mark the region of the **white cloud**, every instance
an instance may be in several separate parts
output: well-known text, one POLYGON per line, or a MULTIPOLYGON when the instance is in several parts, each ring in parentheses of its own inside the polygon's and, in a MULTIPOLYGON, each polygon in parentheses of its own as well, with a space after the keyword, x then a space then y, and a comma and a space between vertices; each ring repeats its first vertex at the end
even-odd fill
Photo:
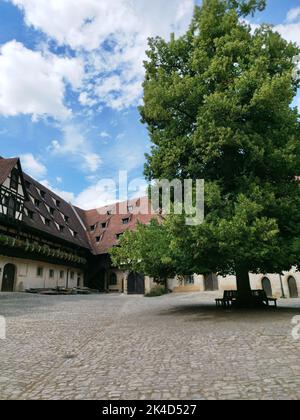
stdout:
POLYGON ((294 8, 290 9, 287 15, 287 22, 293 22, 299 18, 300 18, 300 7, 296 7, 298 8, 294 8))
POLYGON ((298 23, 292 23, 276 25, 274 28, 275 31, 279 32, 282 36, 284 38, 288 41, 296 43, 300 46, 300 22, 298 23))
POLYGON ((79 96, 79 101, 81 105, 85 106, 92 107, 97 104, 97 102, 96 100, 89 97, 87 93, 88 92, 81 92, 79 96))
POLYGON ((47 171, 47 169, 45 165, 39 161, 39 159, 34 157, 31 153, 27 153, 29 154, 24 154, 20 156, 21 162, 22 167, 24 171, 34 178, 38 178, 38 179, 46 175, 47 171))
POLYGON ((103 180, 96 183, 90 186, 75 197, 74 204, 81 208, 86 210, 93 209, 105 206, 111 204, 115 203, 117 200, 117 191, 116 186, 113 180, 103 180))
POLYGON ((51 116, 59 120, 67 118, 71 112, 64 104, 65 86, 65 82, 69 83, 74 88, 78 88, 81 82, 83 71, 82 62, 78 59, 72 58, 58 57, 52 54, 43 54, 40 52, 27 49, 22 43, 15 41, 10 41, 0 47, 0 114, 7 116, 14 116, 21 114, 32 115, 34 119, 43 116, 51 116))
POLYGON ((116 137, 117 140, 121 140, 125 137, 125 133, 123 132, 121 133, 119 133, 116 137))
POLYGON ((59 45, 66 45, 72 48, 77 55, 85 59, 87 71, 85 87, 82 91, 78 101, 84 106, 93 106, 97 104, 103 104, 115 109, 119 110, 139 103, 142 91, 141 86, 144 74, 143 63, 148 37, 160 35, 165 38, 169 38, 171 31, 181 35, 187 28, 193 13, 194 0, 117 0, 77 0, 74 8, 74 0, 11 0, 11 2, 23 10, 26 23, 43 32, 59 45))
POLYGON ((64 156, 77 162, 82 170, 86 172, 96 172, 99 168, 102 162, 101 158, 98 154, 93 152, 90 148, 88 143, 80 127, 76 125, 68 123, 69 124, 62 125, 61 129, 63 134, 63 139, 61 142, 57 140, 53 140, 48 150, 54 154, 64 156))
POLYGON ((106 138, 110 138, 110 134, 105 131, 103 131, 100 133, 100 137, 105 139, 106 138))
POLYGON ((94 209, 115 203, 117 200, 117 191, 116 186, 113 180, 103 180, 99 181, 88 187, 81 192, 77 195, 72 192, 65 191, 54 187, 51 184, 47 179, 43 179, 40 183, 68 202, 70 202, 74 205, 86 210, 94 209))
POLYGON ((40 183, 66 201, 69 202, 73 203, 75 200, 75 194, 71 192, 64 191, 53 187, 47 179, 44 179, 40 181, 40 183))

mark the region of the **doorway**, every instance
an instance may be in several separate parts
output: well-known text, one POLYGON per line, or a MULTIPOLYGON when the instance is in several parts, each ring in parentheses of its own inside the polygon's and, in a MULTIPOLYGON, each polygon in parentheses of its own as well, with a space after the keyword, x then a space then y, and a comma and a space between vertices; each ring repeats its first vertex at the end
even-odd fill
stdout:
POLYGON ((127 293, 130 294, 145 294, 145 277, 142 275, 138 273, 130 273, 128 277, 127 286, 127 293))
POLYGON ((3 271, 2 284, 1 292, 14 292, 15 282, 16 266, 12 264, 6 264, 3 271))
POLYGON ((214 291, 219 290, 218 278, 216 274, 215 273, 211 273, 209 274, 204 276, 204 290, 207 291, 214 291))
POLYGON ((264 277, 262 280, 262 287, 265 292, 267 296, 268 297, 272 297, 273 295, 271 283, 269 279, 270 278, 264 277))
POLYGON ((290 298, 298 298, 299 296, 298 288, 297 285, 296 281, 294 277, 290 276, 288 279, 288 285, 290 298))

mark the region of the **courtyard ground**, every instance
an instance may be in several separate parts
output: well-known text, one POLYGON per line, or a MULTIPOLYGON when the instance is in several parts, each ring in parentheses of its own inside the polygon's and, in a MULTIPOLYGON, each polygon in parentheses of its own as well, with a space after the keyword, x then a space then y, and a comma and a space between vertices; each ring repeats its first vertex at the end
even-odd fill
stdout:
POLYGON ((0 399, 223 399, 300 399, 300 341, 292 338, 292 318, 300 314, 300 300, 281 300, 277 311, 229 311, 216 310, 213 299, 220 294, 207 293, 177 294, 155 298, 115 295, 67 296, 43 296, 20 294, 0 294, 0 315, 7 318, 7 339, 0 341, 0 399))

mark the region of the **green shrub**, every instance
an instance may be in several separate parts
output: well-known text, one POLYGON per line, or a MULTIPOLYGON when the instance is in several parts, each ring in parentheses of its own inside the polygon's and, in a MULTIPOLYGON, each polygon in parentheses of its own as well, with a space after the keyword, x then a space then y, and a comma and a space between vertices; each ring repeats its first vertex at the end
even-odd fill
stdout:
POLYGON ((146 294, 145 293, 145 297, 157 297, 162 296, 169 293, 168 292, 163 286, 157 286, 153 288, 152 288, 150 292, 146 294))

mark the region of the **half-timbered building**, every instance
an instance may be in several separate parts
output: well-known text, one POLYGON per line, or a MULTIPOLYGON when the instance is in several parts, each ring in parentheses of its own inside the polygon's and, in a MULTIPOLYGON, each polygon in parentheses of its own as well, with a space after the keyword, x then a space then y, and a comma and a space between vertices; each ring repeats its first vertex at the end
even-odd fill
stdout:
MULTIPOLYGON (((135 199, 102 208, 86 211, 72 205, 22 171, 21 163, 18 158, 10 159, 0 158, 0 292, 21 291, 32 288, 54 288, 58 287, 71 288, 86 286, 104 292, 118 292, 132 294, 144 294, 156 286, 152 279, 139 274, 128 272, 112 267, 108 251, 118 244, 119 239, 126 230, 135 228, 138 222, 148 224, 154 216, 147 197, 135 199)), ((292 269, 291 272, 266 274, 250 274, 252 289, 264 289, 269 296, 296 298, 300 296, 300 273, 292 269)), ((221 277, 214 274, 208 274, 169 279, 168 288, 174 292, 192 292, 236 289, 236 280, 234 276, 221 277)))

